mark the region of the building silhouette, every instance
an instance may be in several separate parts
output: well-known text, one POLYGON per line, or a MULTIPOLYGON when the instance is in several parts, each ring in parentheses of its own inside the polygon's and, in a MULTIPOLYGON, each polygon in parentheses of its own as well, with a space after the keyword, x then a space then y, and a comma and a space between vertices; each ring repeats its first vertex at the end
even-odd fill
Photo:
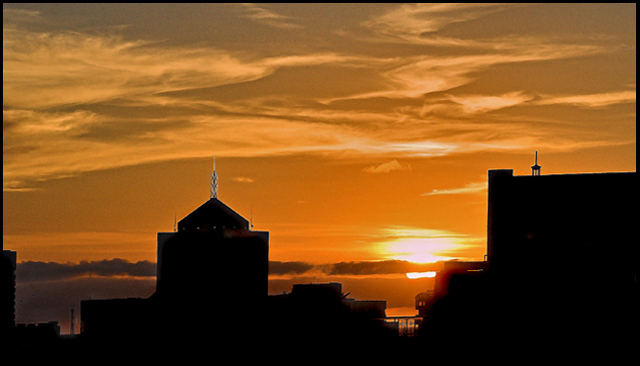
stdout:
POLYGON ((128 298, 126 299, 107 299, 85 300, 81 301, 81 334, 83 338, 104 341, 113 341, 117 340, 128 341, 141 337, 148 337, 157 334, 158 328, 154 325, 162 321, 158 317, 159 315, 155 305, 149 299, 143 298, 128 298))
POLYGON ((530 176, 514 176, 512 170, 489 170, 488 178, 487 254, 482 262, 449 261, 437 275, 433 291, 417 294, 415 304, 422 319, 386 318, 386 301, 363 301, 347 298, 340 283, 295 284, 289 294, 268 296, 269 232, 252 231, 248 221, 217 198, 217 174, 212 174, 211 198, 175 224, 174 232, 158 232, 156 292, 148 299, 91 300, 82 302, 82 336, 97 343, 139 344, 142 339, 156 346, 177 349, 195 344, 201 352, 235 346, 240 349, 263 350, 286 345, 308 357, 326 357, 338 348, 357 350, 377 361, 373 349, 430 350, 440 354, 464 349, 468 352, 538 354, 571 353, 583 348, 622 351, 633 349, 638 327, 638 246, 635 232, 636 172, 541 175, 537 159, 530 176), (410 335, 420 325, 420 337, 398 343, 400 327, 411 327, 410 335))
MULTIPOLYGON (((264 315, 264 308, 268 293, 268 275, 269 233, 264 231, 253 231, 249 229, 249 222, 222 202, 217 197, 213 197, 177 223, 177 232, 158 233, 158 261, 156 294, 152 295, 152 300, 162 307, 168 323, 179 324, 187 313, 198 313, 206 319, 214 319, 222 327, 226 327, 225 333, 247 333, 264 315)), ((194 331, 183 322, 182 328, 194 331)))
POLYGON ((3 250, 2 261, 0 265, 2 288, 2 315, 1 313, 2 331, 3 339, 6 339, 12 333, 15 326, 16 302, 16 275, 17 251, 3 250))
POLYGON ((386 311, 387 303, 383 300, 359 300, 348 298, 348 294, 342 294, 342 283, 323 283, 294 284, 291 293, 269 296, 266 328, 268 337, 274 340, 278 343, 293 344, 299 347, 335 347, 353 343, 392 338, 398 334, 398 329, 386 321, 386 311))
POLYGON ((578 344, 600 347, 626 343, 638 327, 638 269, 640 265, 636 229, 637 185, 636 172, 613 173, 539 175, 540 167, 536 161, 531 176, 514 176, 512 170, 488 170, 488 187, 487 257, 485 262, 450 262, 437 274, 434 291, 436 300, 429 309, 422 334, 434 342, 470 329, 469 324, 480 322, 495 334, 478 342, 483 346, 507 346, 525 348, 569 338, 578 344), (544 335, 537 339, 535 334, 544 335))
POLYGON ((420 293, 415 296, 415 309, 418 310, 418 317, 426 317, 431 307, 435 301, 435 290, 429 290, 420 293))
POLYGON ((158 232, 157 251, 157 273, 156 292, 148 299, 128 299, 88 300, 81 303, 82 332, 85 337, 120 339, 145 337, 156 340, 161 339, 168 342, 197 338, 203 341, 222 336, 228 339, 239 337, 257 329, 264 316, 268 287, 269 232, 251 230, 247 220, 220 201, 217 196, 217 173, 213 170, 211 198, 177 223, 176 232, 158 232))
POLYGON ((15 350, 26 349, 35 350, 52 349, 59 345, 60 327, 57 321, 53 321, 24 324, 16 323, 16 288, 17 278, 16 274, 17 264, 17 251, 3 250, 2 261, 0 265, 2 288, 2 334, 3 348, 2 357, 12 356, 16 356, 15 350))
POLYGON ((253 231, 249 229, 249 222, 215 197, 209 200, 178 222, 178 232, 158 233, 157 266, 157 296, 181 296, 182 292, 189 291, 193 294, 203 291, 212 291, 249 302, 255 303, 266 298, 268 290, 268 269, 269 233, 264 231, 253 231))
POLYGON ((546 272, 571 272, 589 266, 598 267, 601 276, 610 277, 613 282, 632 283, 636 270, 638 249, 634 226, 636 222, 634 211, 637 203, 636 190, 636 173, 610 173, 527 176, 514 176, 512 170, 489 170, 487 245, 487 255, 493 269, 509 271, 528 263, 546 272))

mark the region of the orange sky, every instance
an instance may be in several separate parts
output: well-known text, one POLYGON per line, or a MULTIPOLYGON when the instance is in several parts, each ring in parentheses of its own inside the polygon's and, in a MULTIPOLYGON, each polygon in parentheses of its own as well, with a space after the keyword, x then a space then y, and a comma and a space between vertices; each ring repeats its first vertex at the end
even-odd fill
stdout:
POLYGON ((279 4, 3 5, 3 248, 17 250, 19 261, 77 262, 121 258, 131 261, 155 261, 156 232, 172 230, 174 214, 180 219, 208 199, 212 154, 217 156, 221 200, 248 219, 252 211, 256 229, 270 231, 271 260, 322 263, 400 259, 481 259, 486 249, 486 173, 491 168, 513 168, 516 174, 529 174, 535 150, 539 150, 542 173, 636 171, 636 4, 441 5, 437 4, 279 4))

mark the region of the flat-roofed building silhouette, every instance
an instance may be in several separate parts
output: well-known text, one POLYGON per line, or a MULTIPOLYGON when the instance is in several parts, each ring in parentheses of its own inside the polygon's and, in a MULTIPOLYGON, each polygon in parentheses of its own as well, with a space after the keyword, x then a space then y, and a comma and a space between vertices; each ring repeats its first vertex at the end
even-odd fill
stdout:
POLYGON ((398 335, 398 328, 390 329, 385 321, 386 317, 387 302, 383 300, 359 300, 348 298, 348 294, 342 294, 342 284, 334 281, 329 283, 313 283, 293 284, 292 292, 269 296, 268 308, 267 331, 270 337, 282 341, 287 344, 296 344, 332 346, 339 344, 370 340, 373 338, 384 339, 398 335))
POLYGON ((488 203, 487 250, 488 259, 493 270, 518 271, 525 267, 539 272, 568 274, 578 270, 584 275, 597 273, 598 277, 609 277, 611 281, 630 284, 635 280, 638 263, 638 249, 636 229, 637 189, 636 172, 616 173, 568 174, 529 176, 514 176, 512 170, 489 170, 488 203))
POLYGON ((0 266, 2 274, 1 278, 2 284, 2 329, 3 339, 13 332, 15 325, 16 303, 15 304, 16 294, 16 275, 17 251, 3 250, 2 261, 0 266))
POLYGON ((435 342, 471 329, 469 325, 478 322, 491 330, 491 335, 478 340, 481 347, 519 347, 530 350, 542 343, 548 344, 569 338, 576 344, 601 347, 615 344, 626 345, 637 325, 638 313, 638 290, 639 246, 636 233, 637 217, 637 187, 636 172, 541 175, 537 160, 530 176, 514 176, 511 169, 488 170, 487 262, 460 263, 453 262, 437 275, 435 292, 438 299, 430 309, 425 322, 425 330, 430 331, 435 342))

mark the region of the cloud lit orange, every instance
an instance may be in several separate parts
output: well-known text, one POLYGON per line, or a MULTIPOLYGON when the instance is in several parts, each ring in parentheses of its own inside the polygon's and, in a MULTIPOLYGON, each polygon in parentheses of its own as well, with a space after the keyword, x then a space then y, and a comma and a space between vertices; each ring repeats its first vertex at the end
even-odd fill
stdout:
POLYGON ((184 217, 208 198, 212 155, 217 156, 221 200, 245 217, 253 216, 256 229, 270 231, 270 260, 314 264, 389 261, 433 262, 452 259, 483 259, 486 242, 486 182, 488 169, 511 168, 518 174, 530 174, 534 151, 539 151, 543 174, 636 170, 636 4, 171 4, 105 4, 107 11, 94 4, 4 4, 3 13, 3 247, 18 251, 19 261, 74 262, 113 259, 155 262, 155 233, 172 229, 174 216, 184 217))

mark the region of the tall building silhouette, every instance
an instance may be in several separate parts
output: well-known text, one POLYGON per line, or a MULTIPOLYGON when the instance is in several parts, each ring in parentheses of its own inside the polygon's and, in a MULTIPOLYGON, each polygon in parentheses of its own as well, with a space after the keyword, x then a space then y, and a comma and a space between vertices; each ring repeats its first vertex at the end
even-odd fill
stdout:
POLYGON ((268 294, 268 277, 269 233, 264 231, 251 231, 247 220, 218 199, 218 181, 214 163, 214 169, 212 174, 210 199, 178 222, 175 232, 158 232, 157 261, 157 284, 155 297, 160 301, 172 303, 174 307, 188 299, 195 299, 193 306, 199 306, 204 302, 210 316, 228 315, 245 316, 250 312, 263 308, 268 294))
POLYGON ((525 265, 536 268, 547 273, 579 271, 587 266, 598 269, 598 276, 616 276, 619 281, 630 283, 634 278, 638 260, 638 249, 635 230, 635 212, 637 201, 635 172, 514 176, 512 170, 489 170, 488 175, 488 200, 487 255, 493 269, 502 270, 514 270, 525 265))
MULTIPOLYGON (((227 327, 251 328, 253 322, 246 319, 261 316, 268 293, 268 274, 269 232, 253 231, 248 228, 248 221, 216 198, 210 199, 177 223, 177 232, 158 232, 157 271, 157 280, 156 293, 152 296, 161 306, 173 309, 162 313, 170 317, 183 318, 184 314, 196 312, 206 319, 217 319, 218 325, 226 328, 226 332, 232 331, 227 327), (225 324, 232 318, 235 325, 225 324)), ((168 322, 176 323, 175 319, 168 322)))
POLYGON ((541 175, 537 159, 530 176, 514 176, 511 169, 488 170, 487 262, 454 262, 437 275, 435 290, 438 301, 430 308, 425 323, 425 332, 447 336, 470 330, 468 324, 479 321, 493 331, 479 343, 484 347, 504 348, 513 347, 529 351, 543 343, 548 345, 569 339, 581 347, 626 347, 637 327, 638 311, 638 286, 637 277, 640 261, 636 230, 637 185, 636 172, 541 175))
POLYGON ((159 232, 157 236, 157 273, 156 292, 148 299, 123 299, 83 301, 83 332, 113 336, 122 332, 175 340, 179 335, 196 334, 203 340, 218 336, 231 337, 250 332, 263 315, 268 291, 269 233, 265 231, 252 231, 248 221, 217 198, 217 175, 214 164, 210 199, 178 222, 174 232, 159 232))

